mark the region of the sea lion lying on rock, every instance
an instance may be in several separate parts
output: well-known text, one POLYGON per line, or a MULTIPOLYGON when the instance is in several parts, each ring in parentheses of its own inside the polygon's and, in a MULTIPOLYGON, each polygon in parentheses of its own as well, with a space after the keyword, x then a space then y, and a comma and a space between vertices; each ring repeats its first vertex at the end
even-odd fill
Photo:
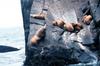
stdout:
POLYGON ((57 19, 53 21, 53 25, 56 26, 61 27, 61 29, 64 25, 65 24, 63 19, 57 19))
POLYGON ((83 16, 83 23, 87 25, 89 25, 92 19, 92 16, 90 15, 87 15, 83 16))
POLYGON ((79 23, 68 23, 64 24, 64 28, 68 31, 71 32, 81 31, 79 30, 83 29, 83 26, 79 23))
POLYGON ((41 37, 42 39, 45 35, 46 25, 44 25, 44 26, 37 30, 34 36, 32 36, 31 41, 32 46, 33 45, 38 43, 39 41, 40 39, 41 41, 41 37))
POLYGON ((64 29, 70 32, 72 32, 74 29, 73 25, 71 23, 68 23, 64 24, 64 29))
POLYGON ((79 32, 82 28, 83 30, 83 25, 79 23, 70 23, 72 24, 74 28, 74 32, 79 32))
POLYGON ((42 13, 37 13, 39 14, 31 14, 31 17, 36 18, 34 19, 45 20, 46 14, 42 13))
POLYGON ((56 26, 57 26, 66 30, 70 32, 80 31, 83 27, 80 23, 65 23, 63 19, 57 19, 53 21, 53 25, 56 26))
POLYGON ((61 27, 59 28, 64 28, 68 31, 73 31, 74 28, 73 27, 71 23, 65 23, 63 19, 57 19, 53 21, 53 25, 56 26, 61 27))

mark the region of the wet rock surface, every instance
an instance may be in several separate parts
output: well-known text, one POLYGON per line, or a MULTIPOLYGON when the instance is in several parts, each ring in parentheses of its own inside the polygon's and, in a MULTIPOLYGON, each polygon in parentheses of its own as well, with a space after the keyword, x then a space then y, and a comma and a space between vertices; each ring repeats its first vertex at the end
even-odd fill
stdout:
MULTIPOLYGON (((35 19, 31 17, 30 16, 30 20, 29 23, 31 24, 27 26, 30 26, 30 29, 28 37, 28 43, 26 43, 28 47, 27 46, 28 52, 25 62, 24 66, 67 66, 65 65, 74 66, 82 66, 86 65, 93 66, 97 66, 98 57, 96 52, 99 50, 97 50, 92 52, 92 50, 88 49, 91 47, 89 46, 89 48, 85 46, 84 45, 84 44, 89 45, 90 45, 94 44, 94 38, 98 38, 96 36, 96 35, 100 36, 99 32, 98 30, 100 29, 99 27, 97 28, 94 25, 94 23, 91 23, 93 24, 91 25, 95 27, 93 27, 89 26, 87 26, 85 25, 86 28, 82 29, 78 34, 74 33, 71 33, 66 31, 61 28, 52 25, 52 21, 54 17, 54 13, 53 16, 48 10, 48 15, 50 16, 47 16, 46 20, 41 20, 35 19), (39 28, 45 24, 47 24, 45 37, 41 40, 38 44, 31 47, 29 47, 30 43, 30 40, 31 38, 39 28), (92 31, 94 33, 91 33, 91 29, 92 31), (95 33, 94 34, 94 35, 91 34, 95 33), (96 32, 97 30, 98 32, 96 32)), ((74 3, 77 11, 76 10, 77 17, 79 20, 80 18, 79 22, 81 19, 83 15, 81 14, 83 14, 82 9, 83 11, 85 7, 81 8, 81 11, 79 8, 81 6, 82 2, 83 4, 86 3, 87 0, 83 1, 83 0, 78 2, 78 0, 75 0, 75 4, 73 0, 72 2, 74 3), (79 9, 81 13, 78 13, 79 11, 77 9, 79 9), (80 6, 77 5, 80 3, 80 6)), ((35 8, 33 8, 31 12, 32 15, 34 11, 35 12, 39 12, 38 11, 39 9, 37 8, 38 10, 37 11, 35 10, 33 9, 37 9, 35 8)), ((97 39, 95 39, 95 40, 98 41, 98 45, 100 41, 100 37, 97 39)), ((96 20, 100 17, 96 16, 98 17, 94 18, 96 20)), ((99 12, 98 9, 96 13, 99 12)), ((93 15, 96 15, 94 12, 93 15)), ((87 7, 89 4, 86 5, 86 6, 87 7)), ((26 23, 25 25, 27 25, 26 23)), ((25 30, 26 32, 26 29, 25 30)))
POLYGON ((94 54, 89 51, 82 49, 73 47, 71 48, 66 48, 66 46, 62 46, 58 45, 59 46, 55 45, 50 45, 48 46, 39 48, 41 47, 39 47, 33 46, 30 50, 29 54, 26 59, 29 59, 27 60, 26 60, 26 64, 24 64, 29 66, 30 63, 30 66, 61 66, 68 65, 77 64, 81 63, 80 66, 83 64, 92 63, 89 65, 97 65, 93 63, 98 60, 97 59, 94 54), (29 64, 27 64, 28 61, 29 64))

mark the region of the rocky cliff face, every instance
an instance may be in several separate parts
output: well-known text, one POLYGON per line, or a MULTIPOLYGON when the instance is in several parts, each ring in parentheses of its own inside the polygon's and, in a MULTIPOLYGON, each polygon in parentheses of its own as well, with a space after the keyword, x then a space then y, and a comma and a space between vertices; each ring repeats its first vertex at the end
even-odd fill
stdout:
POLYGON ((26 46, 26 55, 25 66, 67 66, 65 65, 73 66, 77 66, 88 65, 92 66, 93 65, 97 66, 98 58, 97 53, 96 53, 98 50, 91 52, 93 51, 88 48, 94 44, 98 44, 99 47, 100 40, 100 36, 99 17, 99 13, 98 13, 100 9, 99 6, 95 5, 96 4, 100 4, 99 2, 95 2, 91 0, 74 0, 68 1, 66 0, 59 2, 61 0, 54 0, 48 1, 46 0, 46 4, 47 4, 45 7, 48 11, 43 12, 47 14, 47 16, 44 20, 36 19, 29 16, 32 14, 34 14, 40 12, 43 5, 43 1, 41 0, 29 0, 31 1, 25 0, 21 0, 24 23, 25 34, 26 46), (94 17, 93 18, 92 24, 91 24, 88 26, 84 25, 85 28, 80 31, 80 32, 76 34, 77 33, 71 33, 61 28, 52 25, 52 21, 57 18, 62 18, 66 20, 67 23, 69 21, 76 22, 77 21, 81 22, 81 18, 83 17, 84 11, 85 9, 89 9, 91 10, 87 13, 90 14, 94 17), (37 45, 29 46, 31 44, 30 41, 32 37, 36 32, 39 28, 41 28, 44 24, 48 25, 46 27, 45 36, 37 45), (68 7, 67 8, 67 3, 70 6, 68 7), (95 26, 96 23, 99 26, 95 26), (89 45, 89 47, 88 47, 84 45, 89 45), (92 10, 95 9, 96 9, 96 11, 92 10), (67 19, 69 20, 67 22, 66 18, 67 19), (71 15, 68 14, 70 13, 71 15), (59 5, 59 9, 58 7, 59 5), (71 4, 73 5, 70 5, 71 4), (92 37, 93 36, 95 37, 92 37))

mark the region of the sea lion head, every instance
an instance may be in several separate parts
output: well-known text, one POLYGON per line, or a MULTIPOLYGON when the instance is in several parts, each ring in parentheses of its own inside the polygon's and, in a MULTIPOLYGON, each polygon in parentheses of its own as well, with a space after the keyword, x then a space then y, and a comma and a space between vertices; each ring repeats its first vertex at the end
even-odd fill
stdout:
POLYGON ((54 21, 52 22, 54 26, 57 26, 57 21, 54 21))

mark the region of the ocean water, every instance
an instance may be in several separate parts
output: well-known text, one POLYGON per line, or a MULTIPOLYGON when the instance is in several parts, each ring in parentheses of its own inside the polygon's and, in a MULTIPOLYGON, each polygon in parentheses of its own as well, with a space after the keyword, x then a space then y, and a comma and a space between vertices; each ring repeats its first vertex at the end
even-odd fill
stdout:
MULTIPOLYGON (((25 59, 25 49, 24 34, 24 29, 20 27, 15 27, 17 28, 4 28, 0 29, 0 46, 6 46, 16 48, 21 50, 16 51, 12 51, 1 53, 0 54, 0 66, 22 66, 25 59)), ((5 50, 7 50, 6 48, 5 50)))

